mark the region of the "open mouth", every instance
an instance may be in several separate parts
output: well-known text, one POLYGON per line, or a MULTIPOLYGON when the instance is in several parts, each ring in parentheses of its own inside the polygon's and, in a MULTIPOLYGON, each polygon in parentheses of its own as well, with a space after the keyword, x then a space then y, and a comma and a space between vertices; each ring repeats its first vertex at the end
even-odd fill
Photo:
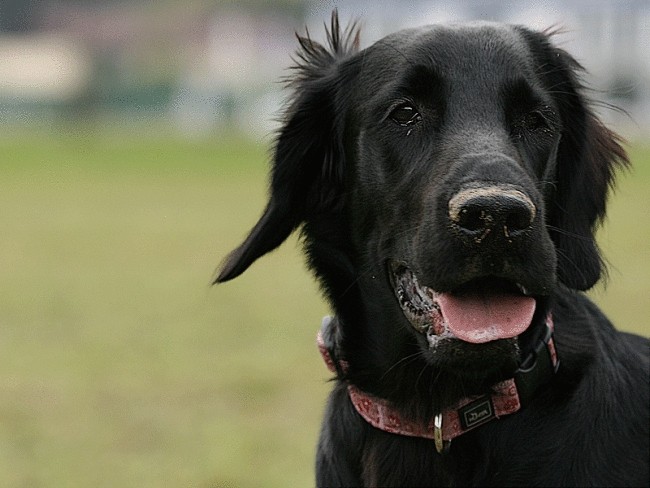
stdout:
POLYGON ((392 261, 389 264, 389 274, 394 291, 405 316, 413 327, 419 332, 425 334, 431 347, 442 339, 456 339, 475 344, 516 337, 525 331, 531 325, 537 302, 522 285, 505 279, 493 277, 485 277, 468 282, 450 292, 438 292, 419 283, 415 274, 404 264, 392 261))

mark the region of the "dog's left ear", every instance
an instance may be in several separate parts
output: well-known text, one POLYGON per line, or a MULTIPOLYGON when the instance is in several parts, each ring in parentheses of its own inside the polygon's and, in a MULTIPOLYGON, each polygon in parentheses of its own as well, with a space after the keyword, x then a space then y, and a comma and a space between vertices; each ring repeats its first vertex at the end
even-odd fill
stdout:
POLYGON ((608 193, 613 185, 616 168, 627 166, 629 162, 619 137, 605 126, 592 110, 579 77, 582 67, 567 53, 550 45, 547 35, 535 38, 538 48, 541 44, 544 48, 536 51, 542 58, 540 65, 545 84, 556 101, 562 123, 562 132, 555 163, 554 176, 550 182, 553 190, 549 192, 552 196, 547 208, 549 233, 555 244, 558 257, 557 271, 559 280, 569 287, 578 290, 588 290, 598 281, 604 268, 604 264, 595 239, 595 229, 604 217, 608 193))
POLYGON ((258 258, 277 247, 298 227, 313 215, 324 212, 334 205, 341 193, 344 161, 343 138, 346 92, 344 91, 349 73, 342 72, 341 65, 350 53, 358 51, 359 31, 353 23, 345 31, 341 31, 337 14, 334 10, 327 36, 328 44, 327 48, 313 41, 308 34, 304 37, 297 36, 301 47, 297 53, 296 76, 289 80, 289 85, 293 92, 275 147, 271 176, 269 201, 263 214, 241 246, 234 250, 224 261, 215 283, 225 282, 240 275, 258 258))

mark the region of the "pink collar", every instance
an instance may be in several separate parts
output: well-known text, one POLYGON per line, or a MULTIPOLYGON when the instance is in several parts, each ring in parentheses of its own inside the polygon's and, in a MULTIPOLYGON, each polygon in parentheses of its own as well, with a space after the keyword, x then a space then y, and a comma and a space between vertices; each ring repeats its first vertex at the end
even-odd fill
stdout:
MULTIPOLYGON (((434 440, 437 451, 442 453, 447 451, 453 439, 494 419, 517 412, 531 400, 538 387, 557 371, 559 364, 553 338, 553 321, 550 312, 546 322, 547 332, 521 364, 514 377, 500 382, 494 385, 492 394, 465 398, 452 407, 444 410, 438 414, 425 425, 407 419, 385 399, 379 398, 364 392, 352 384, 348 384, 348 393, 357 412, 370 424, 374 427, 393 434, 425 438, 434 440)), ((323 332, 332 322, 332 317, 326 317, 317 337, 317 341, 320 352, 329 370, 333 372, 337 372, 337 367, 323 338, 323 332)), ((343 372, 349 365, 345 360, 339 360, 338 365, 343 372)))

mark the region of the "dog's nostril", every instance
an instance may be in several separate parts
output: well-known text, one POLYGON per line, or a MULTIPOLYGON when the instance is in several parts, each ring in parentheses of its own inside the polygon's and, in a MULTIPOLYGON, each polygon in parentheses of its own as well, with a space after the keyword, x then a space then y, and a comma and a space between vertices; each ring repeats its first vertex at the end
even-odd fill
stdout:
POLYGON ((466 230, 474 232, 483 230, 486 227, 491 227, 493 218, 492 216, 484 207, 480 206, 469 205, 462 208, 460 211, 456 224, 466 230))
POLYGON ((531 226, 534 216, 529 207, 524 202, 518 201, 513 201, 507 209, 504 226, 511 232, 521 231, 526 229, 531 226))
POLYGON ((535 204, 521 191, 508 188, 494 187, 480 187, 462 190, 452 197, 449 202, 449 218, 456 228, 467 235, 479 238, 479 242, 491 232, 494 227, 496 235, 502 235, 510 239, 531 226, 534 220, 536 212, 535 204))

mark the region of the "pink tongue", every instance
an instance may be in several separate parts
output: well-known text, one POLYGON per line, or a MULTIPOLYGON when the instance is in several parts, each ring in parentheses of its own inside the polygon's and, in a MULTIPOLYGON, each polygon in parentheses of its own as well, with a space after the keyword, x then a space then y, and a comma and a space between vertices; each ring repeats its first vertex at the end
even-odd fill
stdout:
POLYGON ((482 343, 502 339, 514 337, 525 331, 531 323, 536 304, 533 298, 521 296, 502 294, 471 294, 460 296, 443 293, 436 298, 444 319, 449 329, 457 338, 470 343, 482 343))

